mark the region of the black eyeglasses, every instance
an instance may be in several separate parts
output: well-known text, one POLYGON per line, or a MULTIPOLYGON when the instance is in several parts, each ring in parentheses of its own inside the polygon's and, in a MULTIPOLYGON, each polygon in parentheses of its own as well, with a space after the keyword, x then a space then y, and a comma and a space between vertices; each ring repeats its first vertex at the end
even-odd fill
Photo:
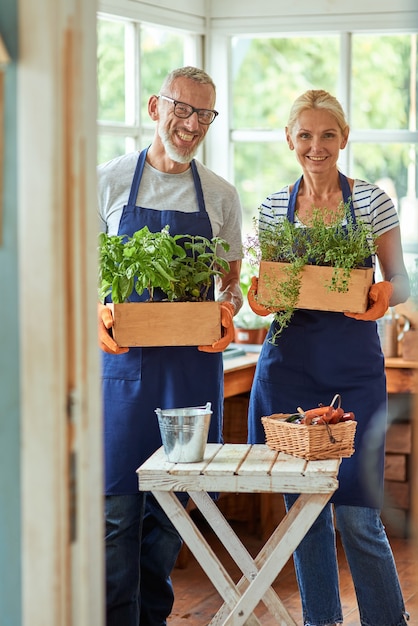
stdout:
POLYGON ((193 113, 197 113, 199 123, 206 125, 210 125, 214 120, 218 114, 217 110, 203 109, 199 109, 185 103, 177 101, 170 97, 160 94, 158 97, 173 103, 174 107, 174 114, 178 117, 184 119, 189 118, 193 113))

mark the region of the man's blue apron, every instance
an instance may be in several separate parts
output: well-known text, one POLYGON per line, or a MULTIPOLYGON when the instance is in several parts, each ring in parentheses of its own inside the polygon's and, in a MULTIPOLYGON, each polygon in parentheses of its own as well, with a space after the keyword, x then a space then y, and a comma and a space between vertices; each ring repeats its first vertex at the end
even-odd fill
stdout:
MULTIPOLYGON (((280 412, 293 413, 298 406, 307 409, 315 407, 320 403, 329 404, 335 393, 341 394, 343 409, 354 412, 358 423, 355 441, 355 455, 342 461, 339 476, 339 488, 331 501, 340 504, 377 507, 381 505, 384 456, 384 444, 383 435, 386 425, 387 406, 384 361, 377 332, 376 322, 357 321, 341 313, 297 310, 288 326, 274 345, 268 342, 274 333, 275 321, 263 346, 257 367, 250 400, 249 423, 249 443, 265 443, 265 436, 260 417, 280 412)), ((294 223, 296 199, 300 183, 300 178, 294 186, 290 196, 287 219, 294 223)), ((345 204, 351 199, 351 191, 346 177, 340 173, 340 181, 345 204)), ((353 207, 350 200, 351 218, 356 221, 353 207)), ((371 257, 365 264, 371 268, 371 257)))
MULTIPOLYGON (((211 401, 213 414, 208 439, 211 443, 220 441, 223 404, 223 370, 222 353, 206 353, 198 351, 197 347, 131 348, 128 353, 120 355, 103 354, 104 439, 105 443, 105 486, 107 495, 138 493, 136 470, 162 443, 155 409, 179 408, 189 406, 201 406, 211 401)), ((156 232, 169 225, 171 235, 180 234, 200 235, 210 240, 213 236, 212 229, 206 209, 199 175, 194 160, 191 164, 199 211, 192 213, 145 208, 136 206, 136 200, 148 150, 144 150, 140 154, 133 179, 128 202, 124 207, 118 231, 119 235, 130 235, 147 225, 151 232, 156 232)), ((138 301, 146 299, 146 293, 140 298, 135 291, 130 299, 138 301)), ((213 287, 209 298, 214 299, 213 287)))

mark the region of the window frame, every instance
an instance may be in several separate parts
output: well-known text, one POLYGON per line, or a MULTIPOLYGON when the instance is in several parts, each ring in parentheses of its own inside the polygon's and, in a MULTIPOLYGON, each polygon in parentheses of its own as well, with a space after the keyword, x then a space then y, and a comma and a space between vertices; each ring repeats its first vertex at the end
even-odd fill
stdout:
MULTIPOLYGON (((354 35, 359 34, 381 35, 418 33, 418 13, 405 6, 394 11, 388 0, 382 0, 375 12, 359 7, 349 14, 336 7, 333 15, 319 9, 313 13, 303 0, 299 8, 304 14, 303 26, 293 12, 287 13, 286 7, 271 4, 268 0, 260 0, 267 10, 261 13, 258 6, 255 16, 253 4, 243 0, 229 2, 227 11, 223 0, 211 0, 209 10, 206 2, 198 2, 191 9, 186 0, 181 0, 174 11, 159 5, 152 8, 138 0, 134 5, 127 0, 107 0, 100 3, 99 17, 106 19, 120 19, 131 21, 135 33, 132 49, 137 61, 131 80, 134 85, 133 91, 138 103, 134 112, 135 118, 132 124, 110 124, 106 122, 98 122, 98 132, 122 137, 131 136, 138 147, 142 147, 146 136, 150 137, 151 125, 141 119, 139 54, 140 48, 140 27, 142 23, 153 27, 177 31, 194 38, 195 57, 188 62, 204 67, 212 77, 217 87, 217 109, 220 113, 207 136, 198 156, 208 167, 234 184, 235 180, 234 161, 234 146, 240 142, 285 142, 284 129, 258 130, 232 128, 232 85, 230 79, 232 72, 232 57, 231 48, 232 38, 236 36, 267 37, 284 37, 318 35, 336 35, 340 37, 339 83, 336 95, 342 104, 350 124, 351 116, 351 55, 354 35)), ((340 156, 340 166, 349 176, 353 169, 353 145, 361 143, 399 143, 416 146, 418 142, 418 130, 351 129, 348 145, 340 156)))
POLYGON ((97 19, 122 22, 126 25, 125 36, 125 114, 126 122, 112 122, 97 119, 97 128, 98 136, 112 136, 123 139, 132 150, 144 148, 146 137, 153 133, 153 126, 148 118, 143 120, 141 101, 141 30, 142 26, 174 32, 185 37, 183 50, 185 64, 198 65, 202 64, 204 40, 201 34, 188 30, 168 27, 163 24, 146 22, 135 17, 111 13, 98 12, 97 19))

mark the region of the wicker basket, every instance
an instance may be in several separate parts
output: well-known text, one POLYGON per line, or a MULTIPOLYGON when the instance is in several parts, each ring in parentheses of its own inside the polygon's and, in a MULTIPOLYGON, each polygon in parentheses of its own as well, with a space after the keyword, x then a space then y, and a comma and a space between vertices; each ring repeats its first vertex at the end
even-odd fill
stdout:
POLYGON ((284 421, 289 414, 273 414, 273 415, 261 417, 266 436, 266 443, 271 449, 283 452, 309 460, 333 459, 352 456, 354 452, 354 439, 357 422, 352 420, 335 424, 315 425, 294 424, 284 421))

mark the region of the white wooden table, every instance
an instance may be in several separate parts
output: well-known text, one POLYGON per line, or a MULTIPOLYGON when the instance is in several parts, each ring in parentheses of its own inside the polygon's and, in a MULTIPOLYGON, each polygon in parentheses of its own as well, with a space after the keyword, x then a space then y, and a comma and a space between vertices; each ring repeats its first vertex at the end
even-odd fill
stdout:
POLYGON ((155 452, 137 471, 140 491, 151 491, 178 531, 225 602, 212 620, 210 625, 236 626, 240 625, 254 626, 260 623, 253 611, 261 599, 279 624, 297 626, 271 585, 338 486, 337 478, 340 460, 307 461, 270 450, 266 445, 226 444, 207 444, 204 461, 200 463, 172 463, 167 461, 163 448, 155 452), (255 559, 250 555, 207 492, 257 493, 300 493, 299 498, 275 530, 255 559), (187 512, 175 496, 175 491, 183 491, 188 493, 244 575, 238 583, 234 582, 187 512))

